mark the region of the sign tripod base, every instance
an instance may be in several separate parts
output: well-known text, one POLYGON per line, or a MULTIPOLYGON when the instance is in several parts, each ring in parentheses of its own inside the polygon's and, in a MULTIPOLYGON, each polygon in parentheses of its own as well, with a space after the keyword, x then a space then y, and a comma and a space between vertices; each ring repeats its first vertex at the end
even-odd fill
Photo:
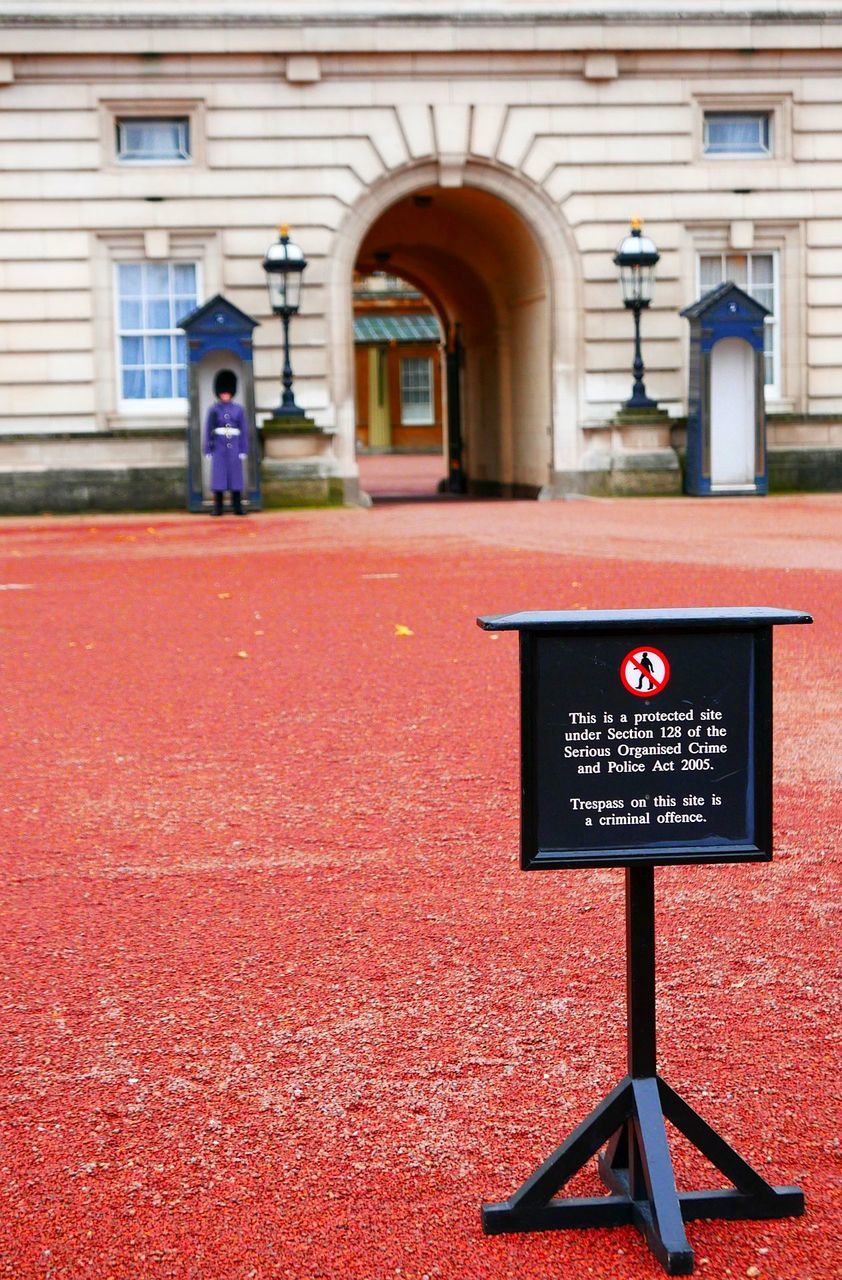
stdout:
POLYGON ((805 1201, 800 1187, 773 1187, 745 1161, 657 1074, 655 1066, 655 982, 654 867, 643 866, 626 869, 626 910, 629 1073, 507 1201, 482 1206, 482 1225, 486 1234, 626 1225, 633 1224, 644 1236, 650 1249, 668 1275, 687 1275, 693 1271, 694 1255, 685 1233, 684 1222, 697 1219, 767 1219, 801 1215, 805 1201), (668 1120, 734 1185, 730 1189, 677 1192, 664 1121, 668 1120), (558 1199, 556 1193, 607 1143, 596 1167, 611 1196, 558 1199))

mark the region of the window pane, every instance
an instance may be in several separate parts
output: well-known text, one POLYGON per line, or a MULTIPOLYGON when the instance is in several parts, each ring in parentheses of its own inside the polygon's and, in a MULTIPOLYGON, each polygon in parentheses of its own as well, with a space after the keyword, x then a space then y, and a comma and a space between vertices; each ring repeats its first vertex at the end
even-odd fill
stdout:
POLYGON ((402 423, 430 424, 434 421, 432 398, 432 360, 423 358, 405 358, 401 360, 401 381, 402 423))
POLYGON ((746 255, 735 255, 731 254, 726 256, 726 279, 745 289, 747 285, 748 273, 748 261, 746 255))
POLYGON ((166 299, 153 299, 147 300, 145 309, 146 313, 146 329, 162 329, 166 330, 170 328, 170 301, 166 299))
POLYGON ((124 366, 132 365, 137 366, 142 365, 144 361, 143 348, 143 338, 139 336, 137 337, 123 337, 121 340, 121 359, 124 366))
POLYGON ((140 300, 130 300, 122 299, 119 308, 119 323, 122 330, 140 330, 142 326, 142 304, 140 300))
POLYGON ((709 154, 763 154, 769 151, 769 118, 767 114, 746 114, 706 113, 704 121, 704 151, 709 154))
POLYGON ((173 398, 173 388, 172 371, 168 368, 163 369, 153 368, 149 371, 150 398, 173 398))
POLYGON ((178 263, 173 265, 174 289, 175 293, 182 296, 195 298, 196 285, 195 274, 195 264, 178 263))
POLYGON ((177 381, 177 386, 176 395, 180 398, 186 398, 188 394, 187 379, 187 371, 186 366, 182 364, 176 369, 177 381))
POLYGON ((762 305, 770 311, 774 311, 774 289, 770 286, 759 286, 753 285, 750 291, 751 295, 762 305))
POLYGON ((720 254, 714 255, 700 255, 700 284, 702 292, 706 292, 722 283, 722 259, 720 254))
POLYGON ((122 296, 139 296, 142 290, 142 263, 119 263, 117 267, 120 291, 122 296))
POLYGON ((122 377, 122 394, 124 399, 146 399, 144 370, 140 369, 124 369, 122 377))
POLYGON ((145 287, 148 294, 159 296, 169 296, 170 290, 170 280, 169 263, 146 263, 145 268, 145 287))
POLYGON ((165 119, 144 118, 122 119, 117 121, 117 153, 121 160, 151 160, 166 161, 189 159, 189 120, 185 116, 165 119))
POLYGON ((774 277, 773 272, 773 258, 771 254, 756 254, 751 256, 752 280, 753 286, 764 285, 772 285, 774 277))
POLYGON ((154 365, 171 364, 171 341, 169 336, 149 336, 147 340, 147 362, 154 365))

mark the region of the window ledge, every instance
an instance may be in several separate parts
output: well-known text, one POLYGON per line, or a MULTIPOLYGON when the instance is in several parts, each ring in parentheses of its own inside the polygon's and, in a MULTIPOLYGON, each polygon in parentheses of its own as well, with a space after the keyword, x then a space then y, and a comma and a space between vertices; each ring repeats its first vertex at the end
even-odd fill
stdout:
POLYGON ((113 167, 122 169, 139 167, 143 168, 158 167, 175 168, 192 166, 195 162, 193 157, 169 158, 134 158, 122 156, 117 156, 113 163, 113 167))
POLYGON ((701 158, 707 162, 742 160, 768 161, 775 158, 772 151, 741 151, 730 151, 712 152, 704 151, 701 158))

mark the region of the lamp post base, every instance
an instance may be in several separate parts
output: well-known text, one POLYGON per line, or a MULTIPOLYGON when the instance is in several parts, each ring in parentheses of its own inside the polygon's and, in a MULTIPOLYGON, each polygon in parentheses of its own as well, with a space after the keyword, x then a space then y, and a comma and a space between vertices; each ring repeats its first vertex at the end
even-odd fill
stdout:
POLYGON ((648 401, 644 406, 630 401, 623 404, 613 419, 614 423, 631 425, 640 424, 667 424, 671 421, 669 413, 666 409, 659 406, 657 402, 648 401))
POLYGON ((310 421, 305 411, 293 401, 290 403, 281 403, 272 410, 271 419, 294 419, 298 421, 310 421))
POLYGON ((623 410, 633 411, 650 410, 654 410, 658 409, 658 402, 650 398, 644 394, 638 394, 635 392, 623 405, 623 410))
MULTIPOLYGON (((274 410, 272 415, 263 421, 260 427, 265 456, 288 456, 290 442, 307 440, 312 442, 319 441, 329 443, 333 433, 322 429, 301 410, 293 413, 274 410), (278 445, 280 452, 275 449, 274 445, 278 445)), ((293 453, 300 453, 301 449, 293 449, 293 453)))

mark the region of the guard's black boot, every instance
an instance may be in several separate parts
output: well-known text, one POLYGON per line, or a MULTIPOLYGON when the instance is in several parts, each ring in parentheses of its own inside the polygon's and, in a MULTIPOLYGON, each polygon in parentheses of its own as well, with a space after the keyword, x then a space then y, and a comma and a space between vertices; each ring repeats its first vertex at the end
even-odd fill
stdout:
POLYGON ((216 517, 223 515, 223 491, 214 491, 214 508, 212 515, 216 517))
POLYGON ((241 495, 241 491, 231 491, 232 502, 234 514, 238 516, 243 516, 245 513, 242 507, 241 495))

